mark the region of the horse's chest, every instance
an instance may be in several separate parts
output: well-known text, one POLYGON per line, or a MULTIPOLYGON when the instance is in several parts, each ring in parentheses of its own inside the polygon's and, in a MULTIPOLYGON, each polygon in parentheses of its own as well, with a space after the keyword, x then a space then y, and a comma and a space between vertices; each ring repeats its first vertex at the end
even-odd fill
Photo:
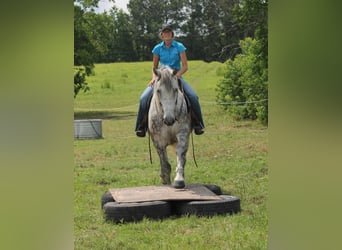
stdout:
POLYGON ((152 116, 150 120, 149 129, 150 131, 154 136, 167 141, 170 143, 174 143, 177 141, 176 136, 179 130, 179 125, 180 124, 176 123, 171 126, 167 126, 164 122, 161 116, 155 115, 157 116, 152 116))
POLYGON ((163 121, 162 116, 158 115, 153 115, 155 116, 151 116, 149 123, 150 122, 149 126, 151 128, 149 129, 155 132, 160 132, 165 125, 163 121))

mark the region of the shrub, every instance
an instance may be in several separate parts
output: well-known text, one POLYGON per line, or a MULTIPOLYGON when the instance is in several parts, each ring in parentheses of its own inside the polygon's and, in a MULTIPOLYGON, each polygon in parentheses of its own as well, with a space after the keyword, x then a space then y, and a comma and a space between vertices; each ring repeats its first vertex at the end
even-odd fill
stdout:
POLYGON ((89 86, 88 86, 86 81, 87 71, 85 67, 83 66, 74 66, 74 98, 75 98, 80 90, 82 90, 85 92, 89 90, 89 86))
POLYGON ((225 109, 236 119, 258 119, 263 124, 267 125, 268 121, 268 72, 266 59, 262 55, 262 46, 259 41, 251 38, 247 38, 240 42, 242 53, 236 56, 234 60, 228 59, 225 64, 223 79, 217 84, 217 102, 225 109))

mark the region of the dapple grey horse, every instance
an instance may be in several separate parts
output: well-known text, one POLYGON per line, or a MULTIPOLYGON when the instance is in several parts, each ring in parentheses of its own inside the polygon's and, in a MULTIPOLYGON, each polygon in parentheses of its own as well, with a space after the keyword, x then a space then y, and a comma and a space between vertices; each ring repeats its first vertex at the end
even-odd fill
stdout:
POLYGON ((148 131, 151 137, 160 159, 160 163, 161 171, 160 175, 162 183, 167 185, 171 184, 170 178, 171 166, 168 160, 167 150, 167 146, 174 145, 176 149, 177 161, 176 173, 173 185, 176 188, 185 188, 184 170, 189 142, 189 136, 191 132, 191 118, 183 92, 181 90, 174 72, 170 67, 164 67, 160 69, 154 69, 157 79, 154 85, 154 91, 148 115, 148 131))

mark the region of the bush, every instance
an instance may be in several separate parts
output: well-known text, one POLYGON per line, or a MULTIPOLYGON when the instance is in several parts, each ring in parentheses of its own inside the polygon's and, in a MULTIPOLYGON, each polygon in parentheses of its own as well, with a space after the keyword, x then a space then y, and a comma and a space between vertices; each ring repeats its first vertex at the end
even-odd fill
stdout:
POLYGON ((268 121, 268 78, 267 59, 263 58, 261 43, 257 40, 251 38, 247 38, 239 43, 243 53, 236 56, 234 60, 229 59, 225 62, 224 77, 217 85, 217 102, 225 109, 236 119, 258 119, 262 124, 267 125, 268 121))
POLYGON ((89 90, 89 86, 88 86, 86 81, 87 71, 85 67, 83 66, 74 66, 74 98, 75 98, 80 90, 82 90, 85 92, 89 90))

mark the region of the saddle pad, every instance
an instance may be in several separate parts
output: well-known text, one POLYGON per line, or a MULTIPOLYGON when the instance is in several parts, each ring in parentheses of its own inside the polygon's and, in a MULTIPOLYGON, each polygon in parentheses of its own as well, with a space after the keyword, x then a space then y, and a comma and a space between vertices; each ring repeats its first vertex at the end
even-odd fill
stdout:
POLYGON ((182 189, 177 189, 167 185, 161 186, 149 186, 139 187, 121 188, 111 189, 109 190, 115 201, 119 203, 139 202, 156 201, 181 200, 221 200, 221 198, 217 195, 204 186, 197 184, 191 184, 182 189))

